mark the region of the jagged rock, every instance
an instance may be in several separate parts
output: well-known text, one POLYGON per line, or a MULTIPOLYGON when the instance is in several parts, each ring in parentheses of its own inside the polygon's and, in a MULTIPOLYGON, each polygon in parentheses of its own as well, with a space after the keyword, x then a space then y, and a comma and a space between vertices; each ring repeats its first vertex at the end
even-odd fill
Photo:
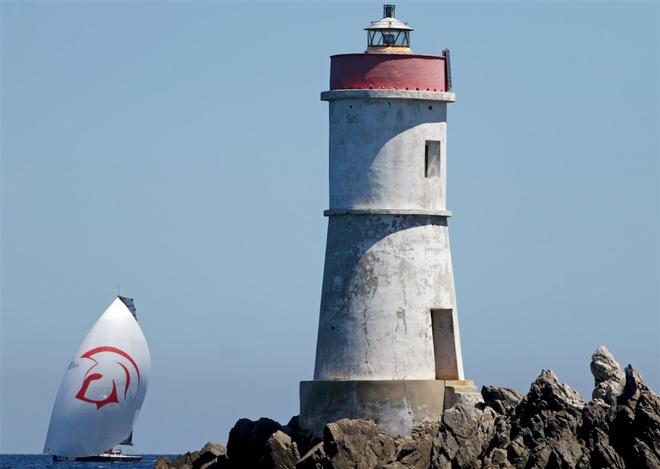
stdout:
POLYGON ((501 448, 495 448, 487 454, 483 459, 483 469, 512 469, 515 467, 508 460, 508 455, 506 450, 501 448))
POLYGON ((155 469, 219 469, 228 467, 225 447, 216 443, 208 442, 201 450, 192 452, 185 453, 179 456, 173 461, 164 456, 159 457, 154 466, 155 469))
POLYGON ((180 455, 171 463, 170 467, 178 469, 192 469, 192 465, 194 460, 199 456, 199 451, 194 451, 192 452, 188 452, 180 455))
POLYGON ((511 427, 505 416, 501 415, 496 415, 494 423, 494 434, 489 443, 488 447, 483 454, 482 459, 485 468, 509 468, 513 467, 509 461, 509 453, 511 442, 510 437, 511 427))
POLYGON ((208 469, 215 463, 219 456, 223 456, 227 454, 227 449, 219 443, 212 443, 209 441, 197 452, 197 456, 193 460, 191 465, 192 469, 208 469))
POLYGON ((517 408, 516 415, 533 412, 546 410, 555 412, 560 411, 566 411, 577 416, 586 405, 578 393, 567 385, 560 383, 555 373, 551 370, 543 370, 537 379, 532 383, 530 390, 521 403, 522 409, 519 413, 517 408))
POLYGON ((485 404, 494 409, 498 413, 502 415, 508 415, 522 400, 524 396, 511 388, 492 386, 483 386, 481 392, 485 404))
POLYGON ((223 454, 218 456, 213 462, 205 466, 203 469, 231 469, 236 466, 232 466, 228 458, 227 454, 223 454))
POLYGON ((601 345, 596 350, 593 354, 590 366, 595 382, 595 386, 591 396, 593 400, 599 399, 610 405, 616 404, 617 399, 623 389, 625 381, 625 376, 624 372, 607 348, 601 345))
POLYGON ((629 366, 621 379, 619 366, 606 348, 600 346, 593 355, 591 366, 595 381, 593 400, 586 404, 577 392, 560 382, 551 370, 543 370, 524 397, 512 389, 490 386, 482 387, 483 402, 462 402, 445 411, 441 422, 427 422, 414 429, 411 435, 396 438, 380 432, 373 421, 344 419, 326 425, 323 442, 299 427, 296 416, 284 427, 269 419, 253 421, 241 418, 231 430, 226 452, 222 446, 209 443, 201 450, 179 456, 174 462, 162 457, 156 463, 156 469, 240 469, 245 468, 312 469, 376 468, 380 469, 467 468, 496 469, 530 468, 660 468, 660 398, 644 384, 641 376, 629 366))
POLYGON ((616 412, 611 426, 610 437, 612 444, 623 458, 627 467, 660 468, 660 397, 645 385, 640 374, 629 365, 625 370, 625 386, 617 402, 616 412))
POLYGON ((160 456, 155 463, 154 468, 155 469, 170 469, 172 466, 172 461, 168 458, 164 456, 160 456))
POLYGON ((265 468, 269 467, 265 461, 265 457, 267 453, 266 443, 272 435, 283 427, 277 422, 267 418, 260 418, 257 422, 246 419, 239 419, 230 431, 227 446, 227 454, 232 466, 232 467, 249 468, 265 468))
POLYGON ((216 457, 223 454, 226 454, 227 450, 224 446, 218 443, 208 442, 199 450, 199 454, 210 453, 216 456, 216 457))
POLYGON ((296 469, 322 469, 331 468, 332 466, 325 453, 323 442, 320 442, 310 449, 296 464, 296 469))
POLYGON ((601 400, 594 400, 586 405, 582 413, 582 424, 578 431, 578 436, 583 439, 588 439, 595 431, 604 431, 606 434, 609 433, 610 423, 614 416, 616 409, 611 407, 601 400))
POLYGON ((296 443, 292 441, 291 437, 282 431, 278 430, 270 436, 266 442, 266 453, 264 457, 264 465, 269 468, 278 469, 291 469, 295 468, 297 462, 300 458, 296 443))
POLYGON ((341 468, 368 469, 394 462, 396 451, 394 438, 379 431, 377 425, 371 420, 358 420, 342 419, 336 422, 330 423, 325 427, 323 445, 326 456, 331 459, 332 467, 341 468))
POLYGON ((587 447, 589 447, 591 452, 590 456, 591 462, 591 467, 596 468, 622 469, 626 467, 623 459, 617 452, 615 448, 611 446, 609 438, 607 434, 598 428, 587 442, 587 447))
POLYGON ((464 468, 481 467, 480 455, 487 449, 489 443, 495 432, 495 419, 497 415, 495 411, 489 407, 481 408, 460 403, 445 412, 439 430, 438 435, 433 445, 432 466, 440 468, 464 468))
POLYGON ((285 433, 290 436, 292 440, 296 443, 299 453, 304 455, 312 448, 322 441, 321 439, 316 437, 308 430, 304 429, 299 426, 299 417, 294 415, 282 430, 285 433))
POLYGON ((208 442, 203 448, 199 450, 198 455, 192 462, 192 469, 211 469, 219 466, 227 459, 226 457, 227 451, 225 447, 217 443, 208 442))
POLYGON ((344 419, 339 421, 328 424, 325 429, 324 441, 319 443, 308 451, 296 465, 296 469, 359 468, 401 469, 425 469, 430 467, 433 441, 438 429, 438 422, 425 422, 414 428, 410 435, 395 438, 379 431, 375 423, 370 420, 354 420, 344 419))
POLYGON ((543 370, 531 387, 529 392, 516 408, 512 418, 511 439, 517 441, 517 445, 524 445, 528 452, 516 450, 516 457, 511 461, 515 466, 523 465, 528 468, 545 467, 569 467, 588 468, 590 463, 589 452, 583 441, 576 438, 577 432, 582 423, 582 414, 585 404, 578 393, 565 384, 560 383, 556 375, 550 370, 543 370))
POLYGON ((438 430, 439 422, 423 422, 412 430, 411 434, 407 436, 403 436, 395 439, 396 450, 395 461, 390 464, 383 465, 383 469, 427 469, 430 465, 433 446, 433 442, 438 430))
POLYGON ((621 468, 625 467, 623 460, 610 443, 609 438, 609 433, 610 423, 614 414, 614 409, 601 399, 595 399, 584 408, 582 414, 582 423, 578 431, 576 436, 584 441, 590 452, 591 466, 594 468, 621 468))
POLYGON ((519 434, 519 435, 511 439, 511 443, 507 449, 507 459, 513 464, 517 467, 525 467, 526 462, 529 458, 529 451, 526 445, 524 440, 523 435, 519 434))

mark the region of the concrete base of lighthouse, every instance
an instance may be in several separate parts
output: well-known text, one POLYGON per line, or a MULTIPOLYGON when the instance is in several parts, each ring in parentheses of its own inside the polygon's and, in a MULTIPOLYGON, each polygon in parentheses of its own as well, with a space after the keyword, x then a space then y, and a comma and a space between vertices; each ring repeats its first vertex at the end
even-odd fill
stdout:
POLYGON ((310 431, 316 436, 322 437, 325 424, 345 418, 374 420, 382 431, 394 436, 408 435, 414 427, 425 421, 440 421, 444 410, 465 399, 472 401, 479 400, 480 396, 472 381, 464 380, 369 380, 319 381, 301 381, 300 386, 300 426, 310 431))

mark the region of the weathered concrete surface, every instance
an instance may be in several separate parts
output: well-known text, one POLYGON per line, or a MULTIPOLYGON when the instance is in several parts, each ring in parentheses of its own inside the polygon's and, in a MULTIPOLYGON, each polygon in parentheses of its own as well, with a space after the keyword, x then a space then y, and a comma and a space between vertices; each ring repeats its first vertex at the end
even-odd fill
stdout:
POLYGON ((445 382, 440 380, 335 381, 314 381, 300 382, 300 396, 301 410, 299 418, 300 426, 311 431, 313 435, 322 436, 324 427, 329 423, 344 418, 373 420, 383 432, 393 436, 410 434, 414 427, 425 421, 439 422, 442 415, 444 399, 445 382))
POLYGON ((444 409, 448 409, 460 404, 466 404, 472 406, 485 401, 472 380, 445 380, 444 406, 443 404, 444 409))
POLYGON ((379 380, 464 379, 447 223, 448 212, 445 201, 446 171, 446 104, 453 95, 410 91, 378 90, 341 90, 323 94, 330 104, 330 197, 328 233, 314 380, 379 380), (427 178, 425 157, 427 141, 440 142, 439 170, 427 178), (450 310, 449 330, 433 327, 431 316, 434 309, 450 310))
POLYGON ((446 155, 446 103, 442 102, 398 99, 352 99, 330 100, 329 113, 329 158, 330 208, 446 209, 445 197, 446 155), (439 177, 427 178, 425 171, 425 145, 427 140, 441 141, 441 168, 439 177))
POLYGON ((314 380, 369 380, 462 379, 463 375, 450 250, 446 218, 439 217, 383 215, 331 216, 329 221, 314 380), (446 342, 439 336, 435 348, 443 351, 447 358, 438 363, 444 368, 436 370, 431 313, 432 308, 453 310, 452 342, 446 342))
MULTIPOLYGON (((446 208, 446 105, 455 99, 452 93, 392 90, 335 90, 322 95, 329 103, 329 175, 330 189, 328 233, 314 377, 315 382, 301 382, 301 426, 318 434, 328 422, 342 418, 373 418, 383 430, 395 435, 407 435, 417 422, 441 418, 444 396, 444 380, 463 380, 463 369, 447 221, 451 214, 446 208)), ((452 403, 471 393, 452 388, 452 403)))

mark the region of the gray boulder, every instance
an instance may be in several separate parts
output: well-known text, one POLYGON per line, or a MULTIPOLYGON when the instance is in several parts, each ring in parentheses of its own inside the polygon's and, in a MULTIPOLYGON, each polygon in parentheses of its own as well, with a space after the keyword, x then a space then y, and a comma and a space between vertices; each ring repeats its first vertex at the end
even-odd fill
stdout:
POLYGON ((412 430, 411 434, 407 436, 402 436, 395 439, 396 450, 395 461, 382 467, 385 469, 425 469, 430 466, 432 457, 433 443, 438 431, 439 422, 423 422, 412 430))
POLYGON ((193 451, 191 452, 187 452, 178 456, 172 463, 170 467, 178 469, 192 469, 193 465, 193 461, 199 456, 199 451, 193 451))
POLYGON ((481 392, 485 404, 494 409, 498 413, 502 415, 506 415, 513 411, 518 404, 522 401, 523 395, 510 388, 493 386, 483 386, 481 392))
POLYGON ((154 466, 155 469, 209 469, 216 468, 218 469, 228 467, 225 447, 216 443, 208 442, 203 448, 198 451, 189 452, 179 455, 173 462, 164 456, 159 457, 154 466))
POLYGON ((165 456, 160 456, 157 460, 154 465, 154 469, 170 469, 172 466, 172 461, 168 458, 165 456))
POLYGON ((299 420, 298 416, 293 416, 284 428, 281 430, 291 437, 292 441, 296 443, 299 453, 303 455, 308 453, 307 452, 312 448, 316 446, 322 439, 314 436, 309 430, 301 428, 299 424, 299 420))
POLYGON ((283 428, 278 422, 267 418, 261 418, 256 421, 245 419, 239 419, 230 431, 227 446, 227 455, 232 467, 241 468, 269 468, 266 456, 269 452, 266 445, 267 442, 272 435, 283 428))
POLYGON ((498 414, 488 406, 483 408, 460 403, 445 411, 433 446, 432 465, 438 468, 469 468, 482 466, 480 460, 487 449, 495 433, 495 420, 498 414))
POLYGON ((360 420, 342 419, 336 422, 329 423, 325 428, 323 445, 326 456, 331 460, 332 467, 341 468, 370 469, 394 462, 396 453, 396 445, 393 437, 380 432, 376 424, 371 420, 360 420))
POLYGON ((264 456, 264 465, 269 468, 278 469, 291 469, 295 468, 297 462, 300 458, 296 443, 292 441, 291 437, 282 431, 278 430, 270 436, 266 442, 266 452, 264 456))
POLYGON ((217 443, 209 442, 197 452, 198 454, 196 458, 192 462, 192 469, 209 469, 213 467, 217 467, 219 463, 218 458, 225 460, 227 452, 225 447, 217 443))
POLYGON ((615 405, 617 400, 623 389, 625 382, 625 376, 624 372, 607 348, 601 345, 596 350, 593 354, 590 366, 595 382, 595 386, 591 396, 593 400, 599 399, 610 405, 615 405))
POLYGON ((332 464, 325 454, 323 442, 320 442, 309 450, 296 464, 296 469, 328 469, 332 467, 332 464))

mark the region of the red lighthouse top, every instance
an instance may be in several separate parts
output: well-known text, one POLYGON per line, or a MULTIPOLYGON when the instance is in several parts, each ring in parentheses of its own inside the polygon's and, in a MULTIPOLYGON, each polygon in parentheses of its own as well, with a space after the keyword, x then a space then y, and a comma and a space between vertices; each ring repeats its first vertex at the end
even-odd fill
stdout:
POLYGON ((366 28, 368 35, 367 49, 364 53, 331 55, 330 90, 349 89, 386 89, 420 91, 443 92, 451 91, 451 83, 449 65, 449 51, 445 49, 442 56, 412 54, 410 48, 410 35, 412 28, 394 17, 394 5, 384 5, 384 15, 382 19, 373 22, 366 28))

